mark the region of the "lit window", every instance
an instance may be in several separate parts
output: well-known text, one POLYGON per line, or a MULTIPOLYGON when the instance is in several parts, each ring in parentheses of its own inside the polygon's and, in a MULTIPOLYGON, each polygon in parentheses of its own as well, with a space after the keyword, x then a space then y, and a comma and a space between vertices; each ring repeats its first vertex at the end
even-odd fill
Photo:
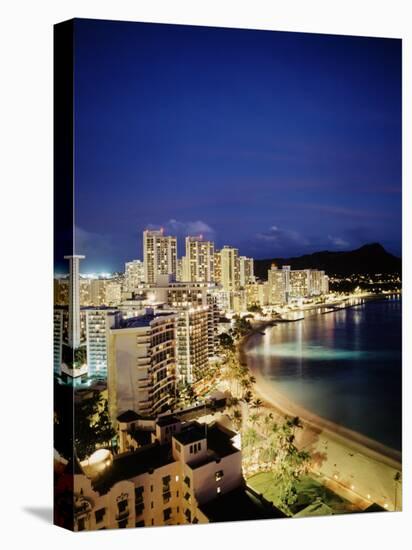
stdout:
POLYGON ((220 481, 223 477, 224 473, 223 470, 220 470, 215 473, 215 479, 216 481, 220 481))

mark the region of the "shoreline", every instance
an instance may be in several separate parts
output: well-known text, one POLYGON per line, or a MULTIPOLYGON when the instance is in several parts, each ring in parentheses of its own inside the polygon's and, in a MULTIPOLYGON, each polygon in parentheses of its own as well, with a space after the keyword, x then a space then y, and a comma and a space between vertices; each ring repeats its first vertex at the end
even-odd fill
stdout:
POLYGON ((365 294, 350 298, 345 298, 338 302, 334 303, 324 303, 313 305, 302 306, 291 311, 288 313, 293 313, 300 312, 303 316, 295 319, 279 319, 276 321, 280 323, 289 322, 295 322, 303 320, 309 317, 337 312, 338 311, 358 307, 363 304, 363 302, 357 303, 347 303, 348 300, 353 299, 359 299, 365 302, 370 302, 381 301, 387 298, 389 294, 365 294), (318 309, 322 311, 316 312, 318 309), (305 314, 309 312, 309 316, 305 314))
POLYGON ((275 326, 276 322, 262 322, 262 326, 256 327, 244 337, 238 344, 238 348, 240 364, 247 367, 256 380, 255 391, 268 407, 272 409, 280 415, 293 416, 298 416, 306 426, 318 432, 323 431, 327 433, 332 437, 338 438, 349 445, 357 446, 386 460, 390 460, 394 466, 401 467, 401 452, 367 436, 319 416, 291 400, 273 387, 273 384, 269 384, 259 372, 248 364, 246 357, 246 353, 252 337, 260 333, 271 326, 275 326))
POLYGON ((270 326, 275 326, 277 321, 263 322, 254 325, 252 330, 239 341, 237 345, 240 363, 247 367, 256 380, 254 391, 262 401, 264 406, 279 417, 290 417, 297 416, 302 420, 303 428, 297 438, 297 443, 300 448, 309 450, 314 458, 314 468, 318 473, 347 489, 353 487, 354 498, 360 496, 369 502, 377 502, 389 509, 398 509, 401 501, 398 495, 393 496, 394 478, 397 473, 402 471, 402 456, 400 451, 391 448, 362 434, 323 418, 292 401, 265 380, 258 370, 250 365, 247 360, 247 351, 253 344, 252 340, 256 334, 260 334, 270 326))

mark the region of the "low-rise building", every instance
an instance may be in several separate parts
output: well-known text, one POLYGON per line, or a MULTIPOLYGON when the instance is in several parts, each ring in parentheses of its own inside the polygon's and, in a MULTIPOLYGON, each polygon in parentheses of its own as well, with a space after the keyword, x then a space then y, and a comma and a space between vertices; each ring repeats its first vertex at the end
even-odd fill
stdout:
POLYGON ((234 490, 242 490, 244 483, 241 464, 241 451, 233 445, 234 433, 217 424, 208 425, 195 422, 184 424, 174 417, 163 417, 158 420, 152 438, 152 442, 133 451, 112 456, 108 450, 100 449, 81 465, 75 458, 67 464, 65 475, 73 476, 75 510, 73 527, 75 531, 115 528, 203 523, 208 523, 210 518, 201 510, 207 505, 212 510, 211 504, 234 490))

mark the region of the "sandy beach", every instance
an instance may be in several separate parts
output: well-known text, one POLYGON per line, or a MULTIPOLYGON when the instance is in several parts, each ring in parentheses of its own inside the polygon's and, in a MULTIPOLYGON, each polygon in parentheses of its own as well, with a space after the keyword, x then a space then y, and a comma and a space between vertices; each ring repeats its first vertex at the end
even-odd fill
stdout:
POLYGON ((265 380, 257 370, 251 367, 247 360, 247 352, 254 344, 254 336, 274 324, 262 322, 254 327, 253 331, 243 338, 238 347, 240 362, 249 367, 256 380, 255 393, 263 402, 265 407, 278 417, 289 416, 299 416, 304 426, 297 438, 298 448, 309 450, 313 456, 313 471, 324 478, 325 483, 343 496, 363 509, 374 501, 389 510, 400 510, 402 501, 402 487, 395 479, 396 474, 401 471, 401 453, 363 435, 320 417, 291 401, 265 380))

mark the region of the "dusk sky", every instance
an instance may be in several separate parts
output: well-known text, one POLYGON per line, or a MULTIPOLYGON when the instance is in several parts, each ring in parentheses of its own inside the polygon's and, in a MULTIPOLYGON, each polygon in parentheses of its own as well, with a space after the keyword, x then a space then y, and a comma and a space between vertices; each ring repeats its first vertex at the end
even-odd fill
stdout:
POLYGON ((200 233, 214 240, 218 248, 228 243, 239 248, 240 254, 257 258, 286 257, 322 250, 349 250, 369 242, 381 242, 391 253, 401 254, 401 40, 147 24, 76 20, 75 31, 75 140, 76 252, 87 254, 81 271, 121 271, 125 261, 142 257, 142 230, 148 227, 164 227, 167 234, 178 235, 178 257, 184 255, 183 236, 200 233))

